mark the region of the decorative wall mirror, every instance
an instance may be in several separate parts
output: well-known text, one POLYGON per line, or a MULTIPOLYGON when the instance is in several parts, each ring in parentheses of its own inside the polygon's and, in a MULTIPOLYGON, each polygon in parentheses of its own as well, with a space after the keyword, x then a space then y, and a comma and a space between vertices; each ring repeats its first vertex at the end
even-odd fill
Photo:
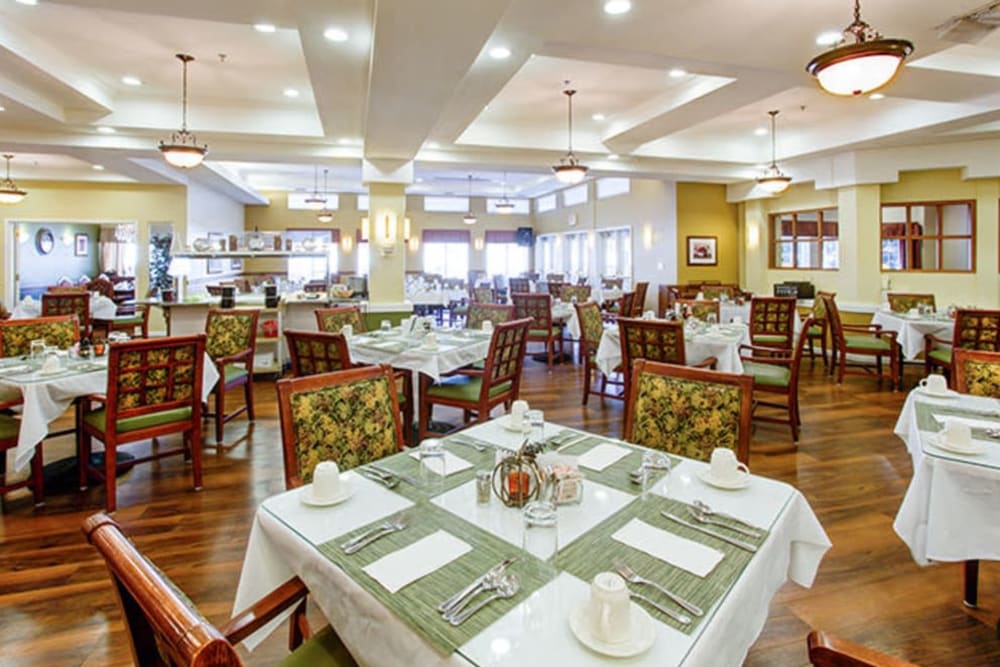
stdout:
POLYGON ((47 228, 42 228, 37 231, 35 238, 35 243, 37 251, 42 255, 47 255, 53 250, 55 243, 54 235, 51 229, 47 228))

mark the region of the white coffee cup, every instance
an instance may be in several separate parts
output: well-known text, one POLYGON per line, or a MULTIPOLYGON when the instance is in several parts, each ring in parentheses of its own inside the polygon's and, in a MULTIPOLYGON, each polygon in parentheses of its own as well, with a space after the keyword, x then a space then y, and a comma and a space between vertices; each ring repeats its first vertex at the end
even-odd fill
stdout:
POLYGON ((353 326, 350 324, 344 324, 341 329, 341 334, 346 338, 351 338, 353 334, 353 326))
POLYGON ((427 333, 424 338, 424 347, 431 350, 436 350, 438 347, 438 342, 435 333, 427 333))
POLYGON ((737 316, 732 317, 731 323, 738 325, 742 325, 743 323, 742 317, 737 315, 737 316))
POLYGON ((512 403, 509 418, 512 424, 522 424, 524 420, 524 417, 529 408, 528 402, 523 400, 517 400, 512 403))
POLYGON ((614 572, 601 572, 596 575, 591 584, 591 594, 588 606, 588 621, 592 637, 601 642, 611 644, 626 642, 632 637, 631 606, 629 591, 623 578, 614 572))
POLYGON ((743 477, 749 474, 749 470, 747 466, 736 459, 735 451, 728 448, 715 448, 712 453, 710 463, 710 474, 713 479, 723 482, 734 482, 738 481, 743 477))
POLYGON ((947 394, 948 390, 946 378, 940 374, 932 374, 919 381, 919 385, 927 394, 943 395, 947 394))
POLYGON ((941 432, 941 437, 953 447, 957 449, 970 449, 972 445, 972 439, 971 428, 968 424, 952 419, 950 419, 945 422, 943 430, 941 432))
POLYGON ((340 493, 340 489, 341 481, 339 468, 336 462, 330 461, 324 461, 317 464, 313 471, 312 494, 313 500, 319 502, 323 502, 331 500, 337 497, 340 493))
POLYGON ((915 308, 910 308, 907 313, 909 316, 913 317, 917 317, 921 314, 920 313, 918 308, 914 307, 915 308))
POLYGON ((484 320, 482 323, 482 331, 486 333, 493 333, 493 325, 492 321, 488 320, 484 320))

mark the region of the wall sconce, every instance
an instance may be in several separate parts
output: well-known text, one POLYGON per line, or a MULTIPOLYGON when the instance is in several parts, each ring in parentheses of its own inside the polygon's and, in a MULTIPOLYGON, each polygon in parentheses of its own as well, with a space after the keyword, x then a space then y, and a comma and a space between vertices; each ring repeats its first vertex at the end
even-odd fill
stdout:
POLYGON ((390 213, 385 213, 378 217, 377 216, 372 241, 382 256, 388 256, 394 253, 397 239, 397 221, 394 214, 390 213))
POLYGON ((409 242, 411 239, 411 221, 408 217, 404 217, 403 224, 403 238, 404 242, 409 242))
POLYGON ((342 250, 345 254, 349 254, 353 248, 353 236, 345 234, 341 239, 341 246, 342 250))
POLYGON ((419 251, 420 241, 417 237, 413 237, 408 240, 408 245, 410 252, 415 253, 419 251))
POLYGON ((361 227, 361 240, 368 243, 370 235, 370 225, 369 218, 365 217, 366 218, 362 218, 361 227))
POLYGON ((65 246, 69 247, 74 245, 74 240, 72 232, 68 230, 64 230, 61 236, 61 240, 65 246))
POLYGON ((754 223, 748 223, 747 228, 747 245, 749 249, 755 249, 759 246, 760 238, 760 231, 758 226, 754 223))
POLYGON ((643 225, 642 236, 644 249, 649 250, 653 248, 654 242, 654 236, 652 224, 647 223, 643 225))
POLYGON ((477 251, 482 251, 484 248, 484 241, 483 237, 476 237, 473 242, 474 248, 477 251))

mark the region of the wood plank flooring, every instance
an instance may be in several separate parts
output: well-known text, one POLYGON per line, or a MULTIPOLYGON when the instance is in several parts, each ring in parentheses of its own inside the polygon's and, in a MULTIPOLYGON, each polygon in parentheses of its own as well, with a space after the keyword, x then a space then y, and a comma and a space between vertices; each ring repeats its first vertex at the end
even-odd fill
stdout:
MULTIPOLYGON (((890 526, 912 472, 905 446, 891 431, 906 394, 894 393, 867 378, 849 378, 841 388, 824 376, 819 361, 813 370, 806 362, 802 386, 803 430, 798 450, 767 456, 760 449, 780 449, 791 441, 786 428, 762 424, 753 437, 752 471, 792 483, 805 494, 833 542, 810 589, 787 583, 774 599, 768 621, 745 663, 752 666, 806 665, 805 636, 811 627, 822 628, 923 665, 1000 665, 1000 643, 995 635, 1000 599, 1000 563, 982 564, 979 610, 966 609, 961 602, 961 567, 955 563, 919 568, 890 526)), ((259 502, 284 488, 273 382, 256 383, 258 419, 252 426, 239 419, 226 426, 231 451, 206 453, 204 491, 193 493, 188 469, 178 457, 136 467, 120 484, 118 520, 137 543, 196 603, 212 622, 229 618, 252 518, 259 502)), ((83 518, 100 507, 102 495, 98 488, 87 493, 50 491, 47 506, 35 511, 26 495, 9 494, 0 519, 0 666, 128 665, 131 658, 108 577, 99 558, 79 532, 83 518)), ((553 421, 615 436, 621 431, 621 403, 592 397, 588 409, 580 406, 581 367, 562 365, 549 374, 543 364, 528 361, 522 395, 553 421)), ((283 637, 276 637, 248 658, 248 664, 271 665, 283 654, 283 637)), ((66 438, 46 443, 46 462, 72 453, 66 438)), ((907 369, 908 387, 917 379, 918 368, 907 369)))

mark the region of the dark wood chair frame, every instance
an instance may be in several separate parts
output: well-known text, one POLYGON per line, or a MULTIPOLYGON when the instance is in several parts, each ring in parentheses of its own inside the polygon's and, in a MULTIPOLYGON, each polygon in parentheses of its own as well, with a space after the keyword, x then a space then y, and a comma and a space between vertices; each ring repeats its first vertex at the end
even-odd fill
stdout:
POLYGON ((76 315, 79 325, 82 338, 89 338, 92 334, 90 310, 90 293, 46 293, 41 295, 41 313, 43 317, 66 315, 76 315))
MULTIPOLYGON (((328 308, 321 308, 314 310, 318 330, 323 331, 328 331, 324 326, 324 318, 328 315, 348 315, 353 313, 356 319, 353 325, 355 334, 366 330, 365 320, 362 314, 359 306, 348 305, 346 306, 336 306, 328 308)), ((341 333, 338 329, 332 333, 341 333)))
POLYGON ((890 364, 890 379, 892 390, 898 391, 901 379, 900 364, 900 354, 896 332, 883 330, 879 324, 859 325, 845 325, 841 322, 839 312, 834 297, 823 295, 824 302, 836 351, 837 362, 837 383, 842 385, 845 375, 850 374, 871 377, 870 367, 860 362, 848 362, 847 354, 873 356, 876 365, 877 377, 881 380, 883 376, 882 369, 882 358, 888 356, 890 364), (885 341, 888 345, 888 350, 879 350, 868 348, 848 347, 844 333, 869 336, 885 341), (847 371, 849 365, 863 367, 858 371, 847 371))
POLYGON ((935 367, 940 367, 954 385, 954 350, 961 348, 991 352, 1000 352, 1000 310, 959 309, 955 313, 955 322, 951 340, 943 339, 932 334, 925 334, 925 374, 929 375, 935 367), (952 348, 952 363, 946 364, 932 357, 930 353, 935 350, 936 345, 946 345, 952 348))
POLYGON ((824 294, 832 298, 836 298, 836 293, 831 292, 817 291, 814 300, 814 304, 811 315, 813 322, 813 327, 819 327, 819 333, 809 332, 807 339, 811 364, 815 359, 815 352, 814 343, 818 342, 823 363, 825 368, 832 369, 836 362, 836 348, 831 346, 832 359, 828 358, 827 345, 830 329, 829 320, 824 304, 822 317, 818 316, 816 306, 818 304, 823 304, 822 298, 824 294))
MULTIPOLYGON (((648 320, 632 318, 618 318, 620 336, 622 367, 624 371, 625 399, 627 404, 631 383, 631 369, 637 360, 644 359, 681 366, 687 366, 684 332, 684 323, 680 321, 648 320), (665 358, 664 354, 657 352, 650 360, 650 349, 663 350, 666 344, 668 336, 678 341, 676 348, 677 354, 671 358, 665 358), (634 343, 638 351, 633 352, 630 343, 634 343)), ((717 357, 708 357, 690 367, 699 368, 714 369, 717 362, 717 357)))
POLYGON ((795 297, 755 297, 751 300, 749 321, 751 342, 754 346, 782 350, 791 350, 795 343, 794 326, 798 316, 795 297), (755 336, 781 336, 785 338, 785 344, 775 344, 759 343, 754 340, 755 336), (783 322, 782 316, 786 317, 783 322))
POLYGON ((206 332, 208 328, 207 324, 213 317, 229 315, 235 313, 252 315, 248 347, 229 356, 212 359, 220 377, 213 390, 214 402, 213 411, 206 411, 203 417, 213 419, 215 427, 215 447, 223 447, 224 425, 245 412, 249 422, 253 422, 255 417, 253 394, 254 354, 260 310, 247 310, 209 309, 206 321, 206 332), (244 390, 244 404, 229 412, 226 412, 226 392, 241 386, 244 390), (227 382, 225 378, 225 367, 229 364, 244 364, 247 374, 227 382))
POLYGON ((645 302, 649 284, 649 282, 642 281, 636 283, 634 287, 634 294, 631 312, 626 316, 633 317, 641 317, 645 308, 645 302))
POLYGON ((885 654, 865 646, 841 638, 822 631, 814 630, 807 635, 807 646, 810 663, 815 667, 918 667, 917 665, 885 654))
POLYGON ((554 352, 557 342, 559 350, 559 359, 564 357, 564 348, 562 335, 554 331, 555 327, 552 316, 552 309, 553 297, 549 294, 515 293, 511 297, 515 310, 514 317, 518 319, 528 318, 532 321, 528 331, 535 330, 547 332, 545 336, 533 336, 529 333, 527 337, 527 342, 542 342, 546 345, 547 365, 551 371, 554 352))
POLYGON ((150 311, 149 306, 140 305, 135 308, 135 315, 141 316, 141 322, 134 322, 134 315, 126 318, 131 322, 123 322, 119 319, 102 319, 96 318, 92 319, 92 328, 95 333, 100 329, 106 338, 112 331, 123 331, 133 338, 149 338, 148 326, 150 311))

